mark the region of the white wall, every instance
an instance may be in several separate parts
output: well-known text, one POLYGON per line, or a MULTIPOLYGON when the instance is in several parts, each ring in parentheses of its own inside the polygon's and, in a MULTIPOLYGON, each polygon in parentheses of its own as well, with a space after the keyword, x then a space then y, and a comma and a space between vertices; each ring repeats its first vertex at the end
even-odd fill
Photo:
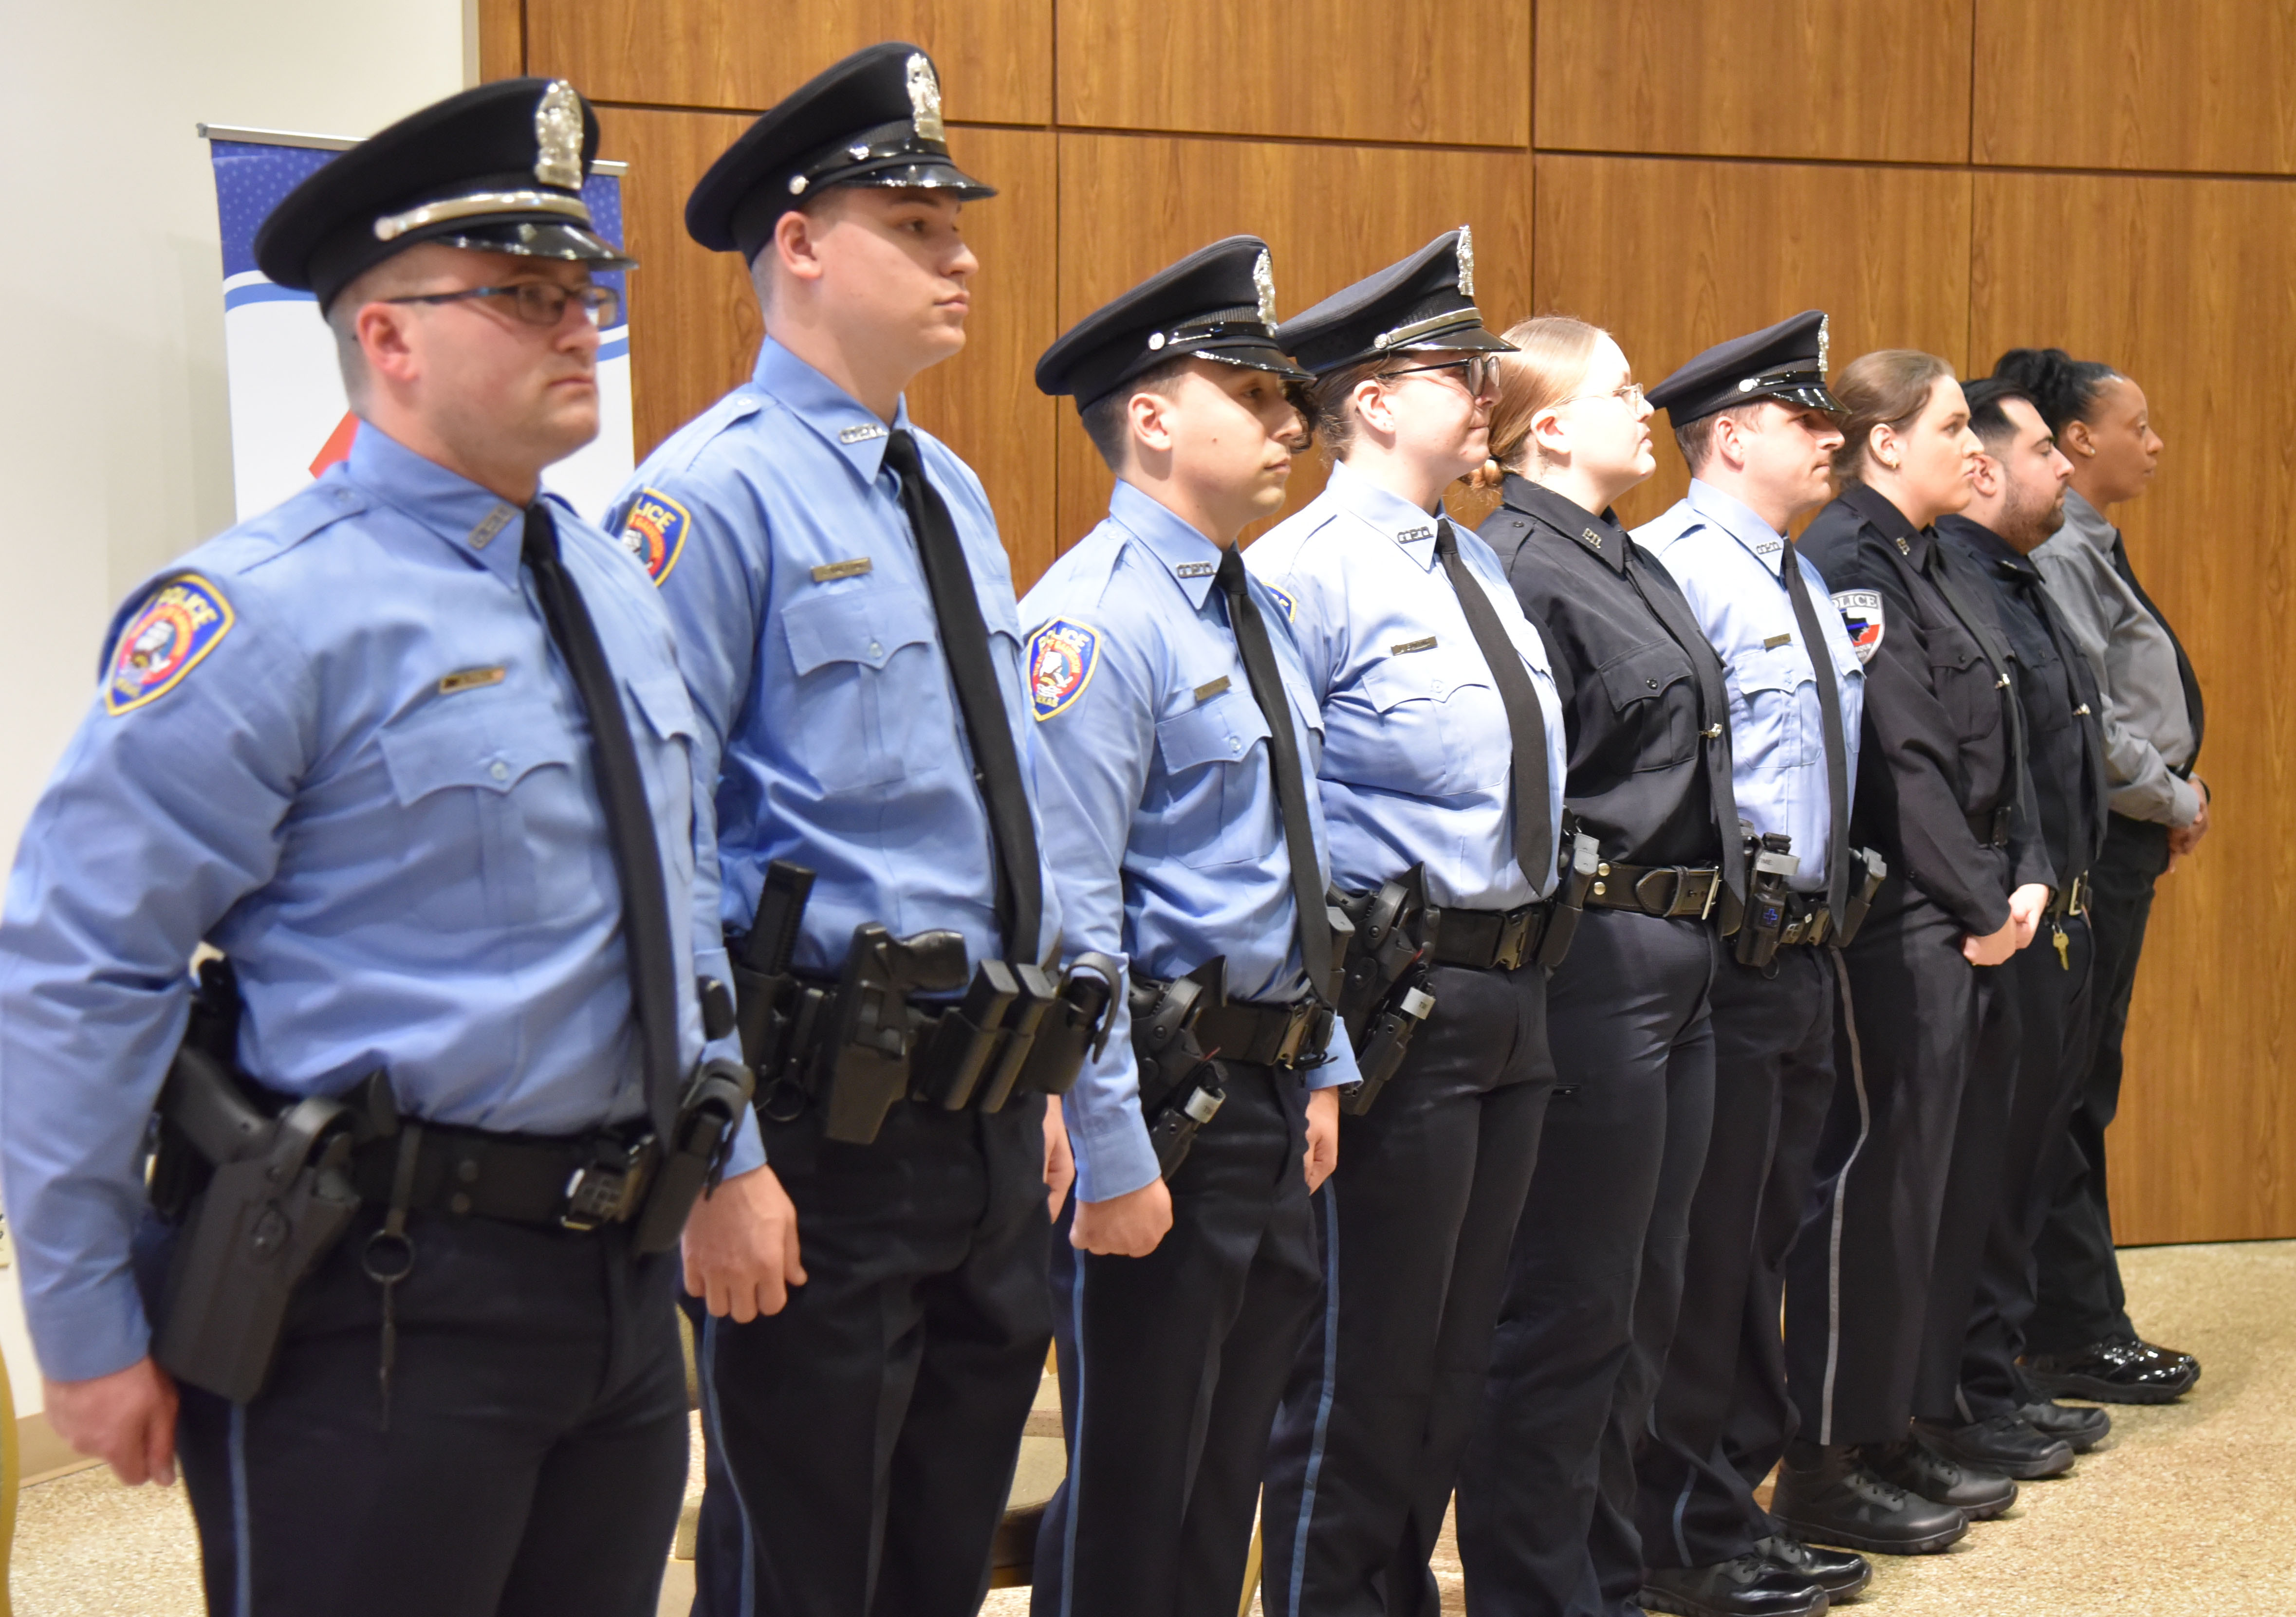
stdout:
MULTIPOLYGON (((477 78, 472 0, 0 0, 0 215, 9 225, 0 266, 0 844, 12 855, 29 808, 94 691, 100 637, 116 598, 149 570, 232 522, 233 497, 223 362, 220 253, 213 184, 197 121, 361 136, 477 78)), ((0 1339, 21 1413, 38 1408, 38 1383, 10 1270, 0 1288, 0 1339)))

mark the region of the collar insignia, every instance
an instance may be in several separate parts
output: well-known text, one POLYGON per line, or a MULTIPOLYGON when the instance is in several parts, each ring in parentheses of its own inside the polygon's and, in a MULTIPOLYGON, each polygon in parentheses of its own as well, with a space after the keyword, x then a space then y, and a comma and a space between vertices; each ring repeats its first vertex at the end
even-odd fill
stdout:
POLYGON ((1909 556, 1910 552, 1910 548, 1907 541, 1903 536, 1893 536, 1896 546, 1902 554, 1909 556))
POLYGON ((517 508, 504 504, 496 507, 469 535, 467 540, 473 550, 483 551, 513 518, 521 514, 517 508))
POLYGON ((941 108, 941 93, 931 61, 921 52, 910 54, 906 65, 906 86, 913 110, 913 125, 915 135, 921 140, 945 142, 946 136, 941 108))
POLYGON ((1602 551, 1603 543, 1602 536, 1595 530, 1590 527, 1582 531, 1582 539, 1598 552, 1602 551))
POLYGON ((1472 299, 1475 294, 1473 278, 1474 260, 1471 225, 1463 225, 1459 229, 1456 252, 1458 268, 1457 290, 1461 296, 1472 299))
POLYGON ((881 424, 873 422, 845 428, 838 433, 840 444, 849 445, 889 436, 887 429, 881 424))
POLYGON ((584 120, 579 98, 570 82, 559 78, 548 85, 538 103, 534 119, 538 155, 533 170, 538 184, 579 192, 583 184, 581 153, 584 133, 584 120))
POLYGON ((1216 564, 1198 561, 1179 564, 1175 569, 1176 575, 1183 578, 1193 578, 1212 576, 1217 571, 1216 564))
POLYGON ((1258 314, 1261 324, 1273 328, 1276 323, 1276 308, 1270 253, 1264 249, 1255 261, 1252 272, 1252 281, 1257 294, 1258 314))

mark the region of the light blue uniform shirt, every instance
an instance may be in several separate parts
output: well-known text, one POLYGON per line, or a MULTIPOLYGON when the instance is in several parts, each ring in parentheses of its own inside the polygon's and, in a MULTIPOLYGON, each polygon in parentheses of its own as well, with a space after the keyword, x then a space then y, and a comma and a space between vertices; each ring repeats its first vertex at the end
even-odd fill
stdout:
MULTIPOLYGON (((1215 576, 1221 549, 1151 497, 1119 479, 1108 519, 1057 560, 1021 604, 1031 630, 1031 695, 1046 761, 1046 845, 1065 874, 1069 948, 1111 954, 1136 977, 1168 980, 1222 955, 1229 999, 1287 1003, 1309 991, 1297 943, 1297 910, 1263 715, 1254 698, 1215 576)), ((1081 1200, 1102 1201, 1148 1185, 1159 1172, 1140 1110, 1128 1016, 1120 995, 1111 1012, 1109 1040, 1065 1099, 1081 1200)), ((1251 583, 1290 699, 1304 767, 1313 772, 1321 746, 1315 701, 1277 594, 1251 583)), ((1357 1074, 1344 1029, 1335 1026, 1328 1062, 1303 1074, 1313 1089, 1354 1082, 1357 1074)), ((1309 792, 1319 870, 1329 876, 1322 813, 1309 792)))
MULTIPOLYGON (((856 927, 879 921, 898 937, 939 927, 961 933, 971 960, 1001 958, 992 833, 915 540, 885 457, 887 425, 823 374, 768 337, 752 377, 664 442, 637 470, 607 522, 652 571, 676 630, 678 655, 699 723, 698 769, 715 794, 703 813, 699 886, 726 927, 750 929, 769 862, 784 859, 817 873, 794 956, 798 968, 827 975, 841 968, 856 927)), ((1026 782, 1034 783, 1034 726, 1028 720, 1012 573, 978 478, 950 450, 911 424, 903 402, 894 424, 914 434, 926 473, 947 506, 972 571, 1026 782)), ((1041 959, 1061 935, 1061 907, 1050 864, 1043 866, 1043 927, 1030 958, 1041 959)))
MULTIPOLYGON (((1435 548, 1436 517, 1340 463, 1316 500, 1247 549, 1247 565, 1292 602, 1293 634, 1320 707, 1324 736, 1319 775, 1336 882, 1344 891, 1372 891, 1423 861, 1431 902, 1444 907, 1511 910, 1554 890, 1555 870, 1523 873, 1513 859, 1513 740, 1499 693, 1435 548)), ((1522 611, 1494 552, 1470 529, 1453 524, 1461 559, 1483 590, 1527 669, 1543 715, 1547 749, 1549 846, 1557 845, 1567 770, 1564 722, 1543 641, 1522 611)))
MULTIPOLYGON (((447 1124, 564 1135, 643 1115, 644 1082, 620 927, 621 902, 579 698, 521 563, 522 510, 363 425, 348 461, 283 505, 209 542, 156 576, 114 620, 98 697, 23 833, 0 927, 0 1145, 32 1336, 46 1374, 78 1380, 121 1369, 144 1355, 149 1333, 129 1270, 129 1237, 144 1210, 138 1144, 188 1016, 190 956, 205 941, 232 957, 245 1000, 240 1064, 274 1090, 337 1094, 380 1066, 406 1112, 447 1124)), ((703 1049, 693 983, 693 719, 660 602, 620 546, 562 508, 559 541, 619 682, 660 842, 670 902, 686 1064, 703 1049)), ((745 1123, 733 1172, 762 1161, 754 1124, 745 1123)))
MULTIPOLYGON (((1759 834, 1785 833, 1799 863, 1790 886, 1803 894, 1825 891, 1831 825, 1822 714, 1810 652, 1804 644, 1781 569, 1784 537, 1737 499, 1694 478, 1685 499, 1632 534, 1674 576, 1723 663, 1729 698, 1734 789, 1739 815, 1759 834)), ((1846 803, 1855 799, 1865 674, 1824 582, 1812 562, 1796 553, 1837 677, 1846 753, 1846 803)))

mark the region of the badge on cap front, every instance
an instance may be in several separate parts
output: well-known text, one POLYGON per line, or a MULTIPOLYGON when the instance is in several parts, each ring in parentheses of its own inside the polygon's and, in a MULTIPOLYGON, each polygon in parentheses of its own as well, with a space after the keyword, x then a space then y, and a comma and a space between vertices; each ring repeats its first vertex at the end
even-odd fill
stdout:
POLYGON ((1456 253, 1458 267, 1457 290, 1461 296, 1470 298, 1474 297, 1473 270, 1474 261, 1471 225, 1463 224, 1459 229, 1456 253))
POLYGON ((585 124, 579 98, 570 82, 558 78, 548 86, 539 101, 534 119, 538 155, 533 172, 542 184, 578 191, 583 184, 581 156, 585 124))
POLYGON ((1256 291, 1259 319, 1262 324, 1273 328, 1277 323, 1271 257, 1269 251, 1262 250, 1255 261, 1252 272, 1252 282, 1256 291))
POLYGON ((941 93, 931 61, 921 52, 910 54, 906 63, 906 86, 913 110, 913 126, 915 135, 922 140, 945 142, 946 137, 941 109, 941 93))

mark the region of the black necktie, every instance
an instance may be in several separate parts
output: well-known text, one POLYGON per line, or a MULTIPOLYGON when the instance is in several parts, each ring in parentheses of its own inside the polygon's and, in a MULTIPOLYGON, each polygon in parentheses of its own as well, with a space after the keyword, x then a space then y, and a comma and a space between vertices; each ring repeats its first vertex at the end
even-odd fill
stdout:
POLYGON ((538 499, 526 512, 521 558, 531 573, 549 633, 572 677, 586 720, 592 756, 622 902, 622 934, 641 1047, 649 1115, 659 1138, 669 1139, 682 1099, 676 964, 660 851, 627 717, 616 680, 582 596, 561 557, 551 505, 538 499))
POLYGON ((1481 586, 1459 555, 1456 534, 1447 516, 1438 516, 1435 551, 1456 592, 1473 639, 1494 679, 1511 734, 1514 820, 1513 854, 1535 897, 1554 870, 1555 858, 1550 835, 1547 741, 1540 706, 1521 656, 1481 586))
POLYGON ((1010 715, 994 666, 988 632, 968 563, 946 503, 925 475, 914 441, 906 429, 895 429, 888 439, 883 462, 897 475, 931 595, 992 833, 998 870, 997 916, 1007 960, 1035 963, 1040 952, 1042 900, 1038 849, 1020 769, 1010 715))
POLYGON ((1794 617, 1813 670, 1822 710, 1824 760, 1828 776, 1830 829, 1827 849, 1826 904, 1837 926, 1846 911, 1849 788, 1840 690, 1828 641, 1823 633, 1792 541, 1785 539, 1781 566, 1794 617))
POLYGON ((1292 713, 1278 669, 1266 625, 1246 587, 1246 572, 1236 546, 1226 548, 1216 578, 1226 601, 1230 627, 1237 641, 1250 690, 1267 724, 1271 767, 1292 871, 1303 965, 1314 994, 1326 998, 1332 992, 1331 930, 1316 854, 1306 785, 1292 713))
POLYGON ((1994 671, 2008 724, 2011 747, 2005 786, 2021 820, 2032 826, 2024 792, 2028 753, 2021 703, 2012 684, 2007 648, 1997 640, 1988 616, 1963 592, 1960 582, 1954 575, 1941 541, 1931 532, 1922 567, 1994 671))
POLYGON ((2193 735, 2192 755, 2180 772, 2188 775, 2197 761, 2205 720, 2202 698, 2195 672, 2176 633, 2134 575, 2122 538, 2116 528, 2112 554, 2113 567, 2144 608, 2154 617, 2170 640, 2187 708, 2188 721, 2193 735))
POLYGON ((1744 841, 1735 804, 1727 726, 1727 698, 1718 660, 1708 639, 1668 576, 1663 584, 1648 574, 1649 564, 1642 551, 1605 516, 1611 540, 1623 547, 1623 571, 1651 612, 1689 659, 1693 670, 1702 728, 1701 739, 1712 808, 1720 842, 1720 869, 1726 887, 1742 903, 1748 894, 1744 841))

